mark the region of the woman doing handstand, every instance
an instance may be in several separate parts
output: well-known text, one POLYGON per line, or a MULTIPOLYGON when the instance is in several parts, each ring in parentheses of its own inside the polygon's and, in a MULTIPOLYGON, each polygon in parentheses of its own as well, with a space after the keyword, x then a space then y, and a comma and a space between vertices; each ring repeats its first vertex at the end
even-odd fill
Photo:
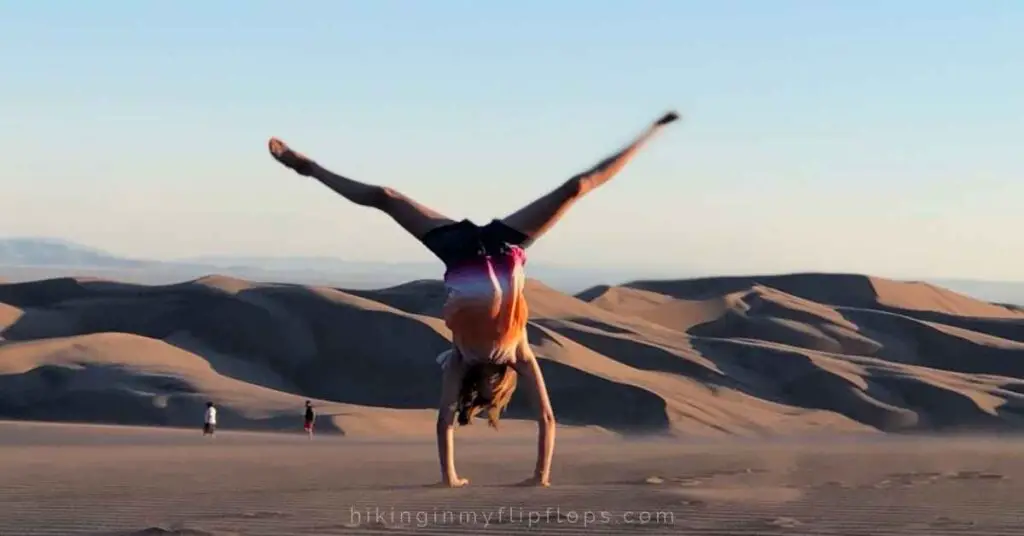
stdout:
POLYGON ((522 482, 526 485, 548 486, 554 442, 555 420, 541 371, 526 335, 528 308, 523 294, 525 250, 550 229, 575 202, 613 177, 662 127, 678 119, 676 112, 665 113, 630 144, 588 170, 574 176, 555 189, 507 217, 479 226, 468 220, 454 221, 391 188, 359 182, 337 174, 290 148, 276 137, 269 140, 269 151, 277 161, 301 175, 313 177, 352 203, 382 210, 446 264, 444 279, 449 295, 442 312, 453 337, 453 349, 438 357, 444 369, 437 426, 437 437, 443 484, 452 487, 465 486, 469 481, 458 476, 454 466, 453 430, 456 420, 465 426, 478 411, 487 410, 489 424, 495 428, 515 389, 518 376, 522 376, 531 391, 538 413, 539 434, 537 463, 533 477, 522 482))

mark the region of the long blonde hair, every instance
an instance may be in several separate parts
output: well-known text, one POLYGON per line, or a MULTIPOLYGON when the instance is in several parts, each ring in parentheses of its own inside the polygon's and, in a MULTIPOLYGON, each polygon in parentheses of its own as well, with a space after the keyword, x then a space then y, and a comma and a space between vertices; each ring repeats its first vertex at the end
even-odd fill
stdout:
POLYGON ((487 410, 488 425, 498 430, 498 421, 510 402, 517 385, 517 374, 512 366, 485 363, 471 365, 466 370, 462 380, 459 398, 459 424, 468 426, 475 414, 482 410, 487 410))

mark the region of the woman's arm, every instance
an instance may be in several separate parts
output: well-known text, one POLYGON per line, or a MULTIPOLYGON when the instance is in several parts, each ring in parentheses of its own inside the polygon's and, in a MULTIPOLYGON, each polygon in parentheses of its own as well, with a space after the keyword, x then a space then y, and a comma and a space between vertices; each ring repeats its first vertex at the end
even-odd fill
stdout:
POLYGON ((442 381, 442 390, 436 427, 438 451, 443 485, 449 487, 460 487, 466 485, 470 481, 458 477, 454 464, 454 425, 458 407, 459 392, 462 379, 462 369, 461 364, 452 350, 452 355, 448 356, 449 362, 444 365, 442 381))
POLYGON ((528 485, 550 486, 550 471, 554 448, 556 423, 543 376, 535 355, 524 337, 519 350, 519 359, 516 366, 516 370, 533 395, 534 406, 537 410, 538 430, 538 453, 534 476, 521 484, 528 485))

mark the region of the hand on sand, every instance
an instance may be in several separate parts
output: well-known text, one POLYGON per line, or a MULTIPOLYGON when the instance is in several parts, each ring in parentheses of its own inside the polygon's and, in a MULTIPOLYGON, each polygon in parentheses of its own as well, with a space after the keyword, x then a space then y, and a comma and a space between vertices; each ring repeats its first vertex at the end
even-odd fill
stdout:
POLYGON ((304 155, 295 151, 290 148, 281 140, 277 138, 270 138, 268 144, 268 148, 273 158, 283 165, 301 175, 309 176, 312 172, 313 161, 304 155))
POLYGON ((455 479, 445 479, 441 482, 436 485, 436 487, 447 488, 459 488, 470 484, 468 479, 456 477, 455 479))
POLYGON ((546 477, 542 477, 535 475, 516 484, 517 487, 550 487, 550 479, 546 477))

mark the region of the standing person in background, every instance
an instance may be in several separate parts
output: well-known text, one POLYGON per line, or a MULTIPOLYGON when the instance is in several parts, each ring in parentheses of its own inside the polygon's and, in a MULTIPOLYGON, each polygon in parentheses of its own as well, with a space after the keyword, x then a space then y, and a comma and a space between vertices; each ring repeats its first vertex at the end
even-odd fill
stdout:
POLYGON ((209 401, 206 405, 206 409, 204 417, 204 423, 203 434, 204 436, 208 435, 213 436, 215 432, 217 421, 217 410, 213 402, 209 401))
POLYGON ((316 415, 315 411, 312 406, 311 402, 308 399, 305 404, 304 429, 308 435, 311 440, 313 436, 314 423, 316 415))

